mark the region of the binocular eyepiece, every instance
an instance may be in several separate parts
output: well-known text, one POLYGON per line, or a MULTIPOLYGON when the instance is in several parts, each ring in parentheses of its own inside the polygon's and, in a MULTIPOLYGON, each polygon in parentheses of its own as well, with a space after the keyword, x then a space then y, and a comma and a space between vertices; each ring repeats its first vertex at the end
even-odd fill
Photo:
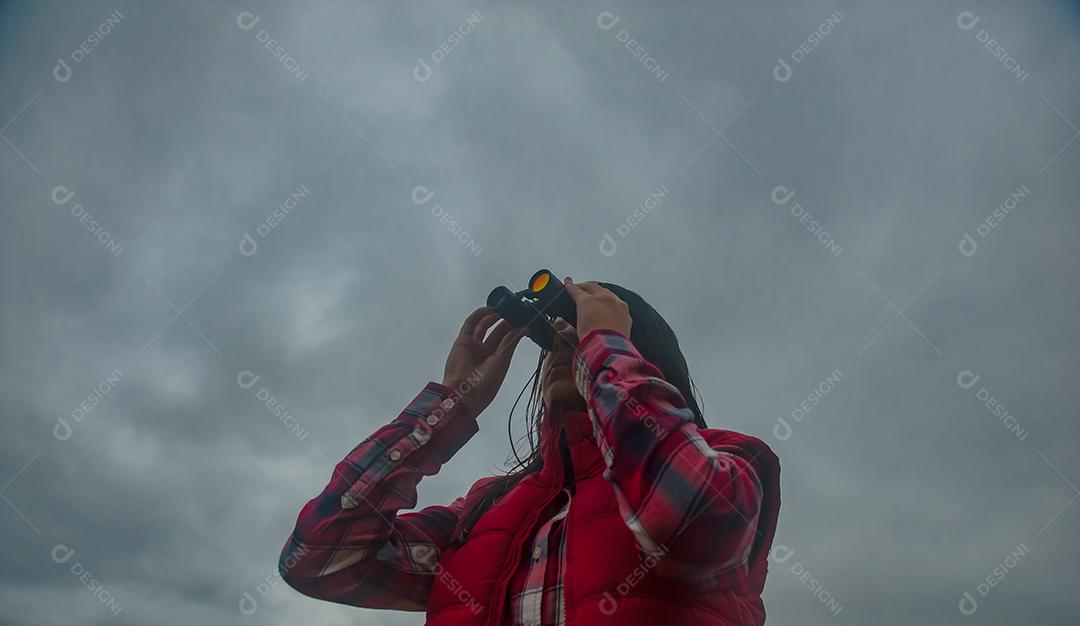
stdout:
POLYGON ((515 293, 505 286, 498 286, 489 293, 486 305, 514 328, 529 327, 528 337, 542 348, 550 351, 554 348, 555 331, 551 323, 557 316, 576 326, 576 305, 568 293, 563 282, 545 268, 535 273, 530 280, 526 289, 515 293))

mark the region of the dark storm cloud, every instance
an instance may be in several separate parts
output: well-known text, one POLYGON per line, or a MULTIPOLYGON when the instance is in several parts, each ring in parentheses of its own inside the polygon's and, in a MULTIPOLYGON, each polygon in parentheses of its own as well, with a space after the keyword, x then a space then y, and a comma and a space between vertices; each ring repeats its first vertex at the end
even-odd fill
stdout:
MULTIPOLYGON (((302 503, 323 487, 334 462, 403 407, 427 380, 436 380, 459 321, 498 283, 521 284, 537 267, 632 287, 657 307, 679 333, 711 425, 757 434, 777 449, 784 466, 784 505, 765 602, 776 624, 966 623, 959 602, 970 593, 981 623, 1074 623, 1076 527, 1077 358, 1076 211, 1079 106, 1077 12, 1066 5, 806 3, 796 8, 590 4, 561 7, 447 3, 408 5, 83 2, 5 5, 0 30, 3 207, 2 421, 0 620, 6 623, 422 623, 419 614, 382 614, 307 600, 274 579, 277 555, 302 503), (245 592, 260 602, 253 616, 239 610, 245 592)), ((449 502, 506 456, 505 416, 534 364, 535 349, 523 343, 503 391, 465 451, 421 487, 421 505, 449 502)))

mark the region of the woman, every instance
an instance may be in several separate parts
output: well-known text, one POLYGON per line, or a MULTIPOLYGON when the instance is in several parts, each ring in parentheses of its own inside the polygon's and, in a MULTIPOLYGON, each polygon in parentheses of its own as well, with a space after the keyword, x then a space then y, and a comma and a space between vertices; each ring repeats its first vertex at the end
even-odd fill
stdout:
POLYGON ((428 625, 484 625, 701 624, 762 624, 765 616, 761 595, 779 506, 779 464, 773 452, 759 439, 706 426, 693 394, 691 380, 675 335, 660 315, 635 293, 609 283, 573 283, 569 276, 564 283, 577 308, 577 328, 557 317, 554 350, 542 351, 529 405, 538 404, 532 453, 507 475, 483 478, 450 504, 399 514, 415 506, 420 478, 434 474, 478 431, 477 416, 492 402, 507 373, 513 351, 527 331, 512 328, 483 306, 467 317, 447 359, 442 383, 430 382, 397 417, 360 444, 336 467, 328 486, 301 510, 295 529, 280 555, 279 571, 291 587, 312 597, 364 607, 427 611, 428 625))

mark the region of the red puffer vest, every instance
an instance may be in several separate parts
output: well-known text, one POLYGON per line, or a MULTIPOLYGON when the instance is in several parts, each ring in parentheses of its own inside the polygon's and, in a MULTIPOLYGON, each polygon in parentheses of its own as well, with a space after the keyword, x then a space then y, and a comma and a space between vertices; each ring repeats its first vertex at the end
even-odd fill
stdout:
MULTIPOLYGON (((750 575, 739 588, 705 589, 681 580, 666 578, 643 566, 645 557, 619 512, 612 487, 603 479, 604 462, 585 411, 567 412, 566 430, 576 489, 566 520, 566 558, 565 601, 567 625, 576 626, 618 624, 622 626, 668 624, 763 625, 766 612, 761 598, 779 506, 779 463, 775 454, 760 439, 725 430, 705 429, 700 433, 711 446, 732 445, 748 449, 765 491, 759 519, 759 533, 749 558, 750 575)), ((428 626, 498 625, 507 610, 508 584, 535 529, 540 512, 562 489, 564 478, 560 439, 553 420, 544 419, 541 435, 542 470, 524 478, 479 519, 463 544, 444 550, 440 562, 445 580, 455 581, 455 585, 434 585, 428 598, 428 626), (478 612, 453 590, 466 588, 484 608, 478 612)), ((474 505, 491 478, 476 482, 466 497, 466 512, 474 505)))

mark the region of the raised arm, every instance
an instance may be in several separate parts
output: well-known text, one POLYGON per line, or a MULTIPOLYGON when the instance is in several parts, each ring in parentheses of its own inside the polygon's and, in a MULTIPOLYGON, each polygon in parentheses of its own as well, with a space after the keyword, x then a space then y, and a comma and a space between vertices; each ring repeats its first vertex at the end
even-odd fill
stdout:
POLYGON ((504 323, 493 326, 499 317, 483 306, 466 317, 447 359, 442 383, 429 382, 399 416, 359 444, 335 467, 327 487, 301 509, 294 531, 279 555, 279 570, 283 580, 298 591, 316 598, 364 607, 424 611, 440 557, 453 540, 451 534, 463 511, 464 497, 444 506, 430 506, 416 512, 398 513, 416 505, 418 484, 424 476, 434 475, 478 430, 476 417, 492 402, 505 376, 515 347, 525 333, 525 329, 513 330, 504 323))
POLYGON ((608 467, 603 476, 613 486, 622 516, 644 550, 662 560, 658 572, 691 580, 747 572, 746 562, 754 541, 763 490, 750 451, 734 445, 709 445, 678 390, 664 380, 660 371, 639 354, 627 338, 615 330, 597 329, 584 338, 575 355, 574 375, 600 433, 598 444, 608 467))
POLYGON ((417 505, 417 485, 424 476, 432 475, 479 430, 476 421, 464 408, 457 393, 442 384, 430 382, 399 416, 356 447, 335 467, 327 487, 301 509, 295 527, 278 558, 281 577, 296 590, 311 597, 363 607, 424 611, 439 558, 452 541, 451 532, 457 523, 464 499, 459 497, 447 506, 429 506, 415 512, 397 513, 417 505))
POLYGON ((579 343, 571 367, 580 393, 585 398, 607 469, 603 477, 612 485, 622 517, 644 551, 658 559, 657 573, 698 581, 728 576, 737 578, 748 573, 747 561, 754 544, 763 495, 762 483, 755 467, 756 453, 695 424, 693 414, 679 390, 664 379, 662 372, 639 353, 628 337, 632 323, 625 304, 610 291, 593 283, 574 284, 567 280, 567 288, 577 305, 579 343))

